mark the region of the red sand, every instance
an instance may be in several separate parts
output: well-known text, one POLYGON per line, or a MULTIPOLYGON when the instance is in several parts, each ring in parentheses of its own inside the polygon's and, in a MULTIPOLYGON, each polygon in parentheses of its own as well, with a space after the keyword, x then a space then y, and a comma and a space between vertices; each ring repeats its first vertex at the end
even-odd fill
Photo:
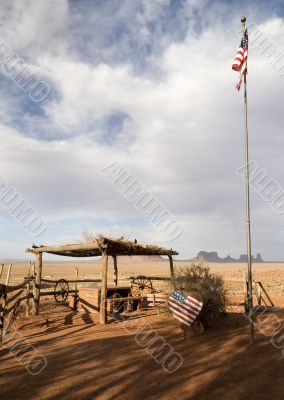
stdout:
MULTIPOLYGON (((142 323, 141 315, 132 316, 133 331, 127 333, 121 322, 113 322, 105 326, 99 325, 95 314, 74 314, 68 309, 58 305, 55 309, 43 310, 39 316, 30 320, 17 321, 14 325, 29 343, 33 344, 39 353, 45 356, 48 363, 46 369, 38 376, 30 376, 24 366, 18 363, 7 349, 0 352, 0 392, 2 400, 45 400, 58 399, 62 400, 115 399, 120 400, 161 399, 223 400, 250 399, 279 399, 283 397, 284 389, 284 358, 279 349, 274 348, 267 337, 256 330, 256 342, 254 346, 249 345, 247 320, 241 314, 231 314, 222 320, 221 326, 208 332, 188 337, 184 341, 176 322, 169 316, 163 315, 159 317, 151 312, 144 315, 145 319, 184 359, 182 367, 172 374, 167 373, 136 343, 134 335, 137 325, 142 323), (50 321, 47 327, 46 318, 50 321)), ((284 326, 284 313, 280 310, 276 314, 284 326)))

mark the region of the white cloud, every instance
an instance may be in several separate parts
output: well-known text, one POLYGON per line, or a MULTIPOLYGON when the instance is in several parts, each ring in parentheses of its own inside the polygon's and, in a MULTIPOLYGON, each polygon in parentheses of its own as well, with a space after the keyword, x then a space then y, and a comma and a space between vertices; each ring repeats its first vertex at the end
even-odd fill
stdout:
POLYGON ((62 39, 62 35, 67 27, 68 21, 68 0, 43 0, 39 1, 29 0, 12 0, 8 2, 1 1, 0 5, 1 13, 1 25, 3 28, 2 32, 4 39, 11 43, 14 49, 19 51, 34 48, 39 52, 56 47, 58 39, 62 39))
MULTIPOLYGON (((110 34, 107 24, 101 23, 101 36, 92 36, 92 27, 103 16, 107 19, 109 9, 106 4, 102 9, 89 5, 84 10, 85 14, 90 9, 88 24, 74 26, 74 21, 80 21, 82 9, 69 7, 66 2, 60 1, 57 8, 50 2, 14 2, 3 21, 5 37, 27 56, 27 60, 51 81, 54 95, 35 112, 13 96, 2 102, 0 134, 4 156, 0 160, 1 171, 50 221, 50 229, 65 220, 74 219, 67 229, 75 229, 92 219, 106 231, 114 229, 135 229, 138 234, 152 241, 166 242, 166 238, 162 237, 141 218, 141 226, 136 228, 139 214, 110 184, 101 173, 101 169, 116 160, 126 167, 168 207, 184 224, 184 236, 176 243, 166 243, 181 250, 182 256, 193 256, 199 249, 220 250, 222 254, 244 252, 244 184, 234 172, 243 162, 242 107, 242 93, 238 94, 234 88, 238 75, 231 70, 231 62, 240 40, 239 34, 228 28, 229 23, 212 23, 213 15, 207 16, 211 23, 199 32, 189 23, 183 40, 171 39, 168 32, 164 37, 163 48, 143 56, 152 58, 159 69, 153 69, 151 63, 140 71, 131 56, 118 63, 116 53, 120 48, 125 55, 132 54, 131 35, 142 43, 151 39, 151 35, 159 36, 161 31, 151 32, 151 23, 157 23, 165 17, 168 1, 142 2, 142 8, 131 2, 120 8, 116 6, 111 30, 117 18, 122 21, 116 37, 110 34), (102 143, 102 137, 109 134, 108 117, 118 111, 130 117, 122 126, 119 136, 120 142, 102 143), (85 51, 78 51, 83 45, 86 32, 86 48, 92 44, 96 58, 91 62, 85 51), (134 17, 127 26, 125 21, 129 14, 134 17), (13 119, 16 109, 18 119, 16 124, 13 119), (105 35, 110 42, 104 45, 105 35), (17 42, 13 30, 20 37, 17 42), (136 33, 133 25, 139 23, 136 33)), ((252 156, 269 167, 279 180, 284 180, 281 172, 266 151, 267 147, 273 155, 280 157, 279 144, 283 135, 279 127, 284 122, 280 108, 283 101, 283 83, 271 68, 252 48, 249 63, 249 122, 252 156), (266 124, 269 128, 270 135, 268 140, 266 124)), ((271 258, 271 251, 264 243, 264 234, 257 219, 269 220, 272 211, 255 197, 254 201, 255 235, 256 250, 271 258)), ((282 47, 284 26, 282 19, 270 18, 258 26, 282 47)), ((200 10, 206 3, 187 2, 184 9, 188 18, 194 7, 200 10)), ((52 233, 63 236, 62 226, 52 233)), ((280 230, 280 224, 276 219, 273 226, 280 230)))

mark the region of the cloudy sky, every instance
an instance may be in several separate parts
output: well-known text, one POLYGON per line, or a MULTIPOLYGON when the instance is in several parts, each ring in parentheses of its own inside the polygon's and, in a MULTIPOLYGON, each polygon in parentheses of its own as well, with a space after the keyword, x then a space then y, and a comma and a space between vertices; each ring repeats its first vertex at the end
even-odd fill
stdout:
MULTIPOLYGON (((112 236, 120 235, 175 248, 180 252, 180 258, 191 258, 200 250, 217 250, 221 256, 245 254, 245 185, 235 171, 244 164, 243 121, 243 93, 236 90, 237 73, 231 70, 232 61, 241 39, 240 17, 245 13, 249 24, 253 24, 284 55, 284 9, 282 1, 249 1, 169 0, 10 0, 0 0, 1 42, 9 45, 15 55, 51 89, 49 95, 42 102, 35 102, 3 67, 3 56, 0 68, 0 137, 1 143, 0 174, 48 221, 48 227, 40 237, 34 239, 4 208, 0 208, 0 258, 25 258, 24 249, 33 243, 42 244, 62 243, 79 239, 83 229, 112 236), (172 240, 148 221, 102 173, 103 169, 116 162, 126 169, 183 224, 183 233, 177 240, 172 240)), ((248 83, 250 155, 284 190, 284 177, 282 166, 284 138, 283 129, 284 78, 271 63, 261 43, 250 45, 248 83)), ((253 253, 260 252, 266 260, 284 260, 284 221, 254 189, 251 194, 252 210, 252 235, 253 253)))

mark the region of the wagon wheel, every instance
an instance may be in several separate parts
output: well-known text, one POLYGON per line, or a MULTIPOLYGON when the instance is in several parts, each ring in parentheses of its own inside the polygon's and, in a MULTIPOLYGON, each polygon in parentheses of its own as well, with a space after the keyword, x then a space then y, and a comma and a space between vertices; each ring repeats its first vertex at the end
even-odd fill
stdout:
POLYGON ((64 279, 60 279, 60 280, 56 282, 54 290, 54 297, 56 302, 61 303, 65 302, 67 300, 69 292, 69 286, 68 282, 64 279))
POLYGON ((151 279, 144 276, 137 276, 135 279, 134 277, 131 283, 131 292, 132 296, 137 297, 146 297, 146 295, 153 292, 153 288, 152 284, 151 279))

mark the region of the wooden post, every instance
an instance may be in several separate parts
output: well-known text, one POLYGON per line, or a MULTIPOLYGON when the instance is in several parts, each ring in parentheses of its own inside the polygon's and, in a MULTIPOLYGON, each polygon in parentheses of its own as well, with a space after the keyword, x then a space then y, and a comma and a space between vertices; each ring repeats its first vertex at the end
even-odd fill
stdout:
POLYGON ((257 304, 260 305, 261 305, 261 295, 259 282, 255 282, 254 280, 254 290, 257 301, 257 304))
POLYGON ((101 297, 100 300, 100 323, 102 324, 106 324, 107 322, 107 283, 108 263, 108 256, 105 252, 103 255, 103 259, 102 278, 101 297))
MULTIPOLYGON (((4 293, 0 315, 0 344, 4 343, 3 342, 4 334, 4 316, 6 304, 7 299, 6 298, 6 294, 7 292, 4 293)), ((8 270, 6 278, 5 286, 5 290, 6 291, 8 286, 11 272, 12 264, 10 264, 8 270)))
POLYGON ((78 267, 75 268, 76 277, 75 290, 75 295, 77 299, 78 288, 77 286, 78 274, 78 267))
POLYGON ((117 286, 118 280, 118 276, 117 261, 117 257, 115 254, 113 257, 114 269, 114 273, 115 277, 114 281, 116 287, 117 286))
POLYGON ((257 304, 261 305, 262 299, 261 287, 258 281, 258 287, 257 285, 258 289, 258 293, 259 303, 257 304))
POLYGON ((4 263, 1 264, 0 273, 0 279, 1 281, 2 274, 4 267, 4 263))
POLYGON ((77 309, 79 296, 78 295, 78 267, 75 267, 75 276, 76 276, 74 281, 72 282, 75 282, 75 286, 74 295, 71 295, 69 302, 69 307, 74 311, 78 310, 77 309))
POLYGON ((243 270, 243 278, 244 286, 243 284, 244 298, 244 302, 245 314, 247 311, 247 304, 248 292, 247 279, 246 272, 247 271, 243 270))
POLYGON ((36 312, 35 307, 35 303, 34 299, 35 293, 35 264, 33 261, 31 264, 31 274, 32 280, 31 284, 33 299, 31 303, 32 307, 32 315, 35 315, 36 312))
POLYGON ((32 273, 32 277, 35 278, 35 263, 33 262, 31 263, 32 267, 31 271, 32 273))
POLYGON ((37 256, 37 260, 35 270, 35 275, 34 294, 34 314, 36 315, 39 313, 40 297, 41 273, 42 275, 42 253, 37 253, 36 256, 37 256))
MULTIPOLYGON (((30 293, 30 281, 27 282, 26 295, 28 296, 26 302, 26 316, 29 317, 30 317, 30 297, 29 299, 30 293)), ((31 273, 31 262, 30 260, 28 271, 27 278, 30 279, 31 273)))
POLYGON ((272 307, 274 307, 274 304, 268 293, 262 283, 263 282, 259 282, 260 287, 263 292, 266 296, 272 307))
POLYGON ((173 260, 171 255, 168 256, 170 264, 170 268, 171 278, 174 278, 175 275, 174 272, 173 260))
POLYGON ((254 292, 257 302, 258 306, 259 304, 258 289, 258 286, 257 282, 253 282, 253 286, 254 292))
POLYGON ((12 264, 10 264, 8 270, 6 280, 5 285, 8 286, 10 278, 11 271, 12 265, 12 264))
POLYGON ((73 309, 76 310, 77 310, 78 304, 78 281, 77 283, 78 279, 78 268, 77 266, 75 270, 76 272, 76 279, 75 288, 74 301, 74 305, 73 309))

